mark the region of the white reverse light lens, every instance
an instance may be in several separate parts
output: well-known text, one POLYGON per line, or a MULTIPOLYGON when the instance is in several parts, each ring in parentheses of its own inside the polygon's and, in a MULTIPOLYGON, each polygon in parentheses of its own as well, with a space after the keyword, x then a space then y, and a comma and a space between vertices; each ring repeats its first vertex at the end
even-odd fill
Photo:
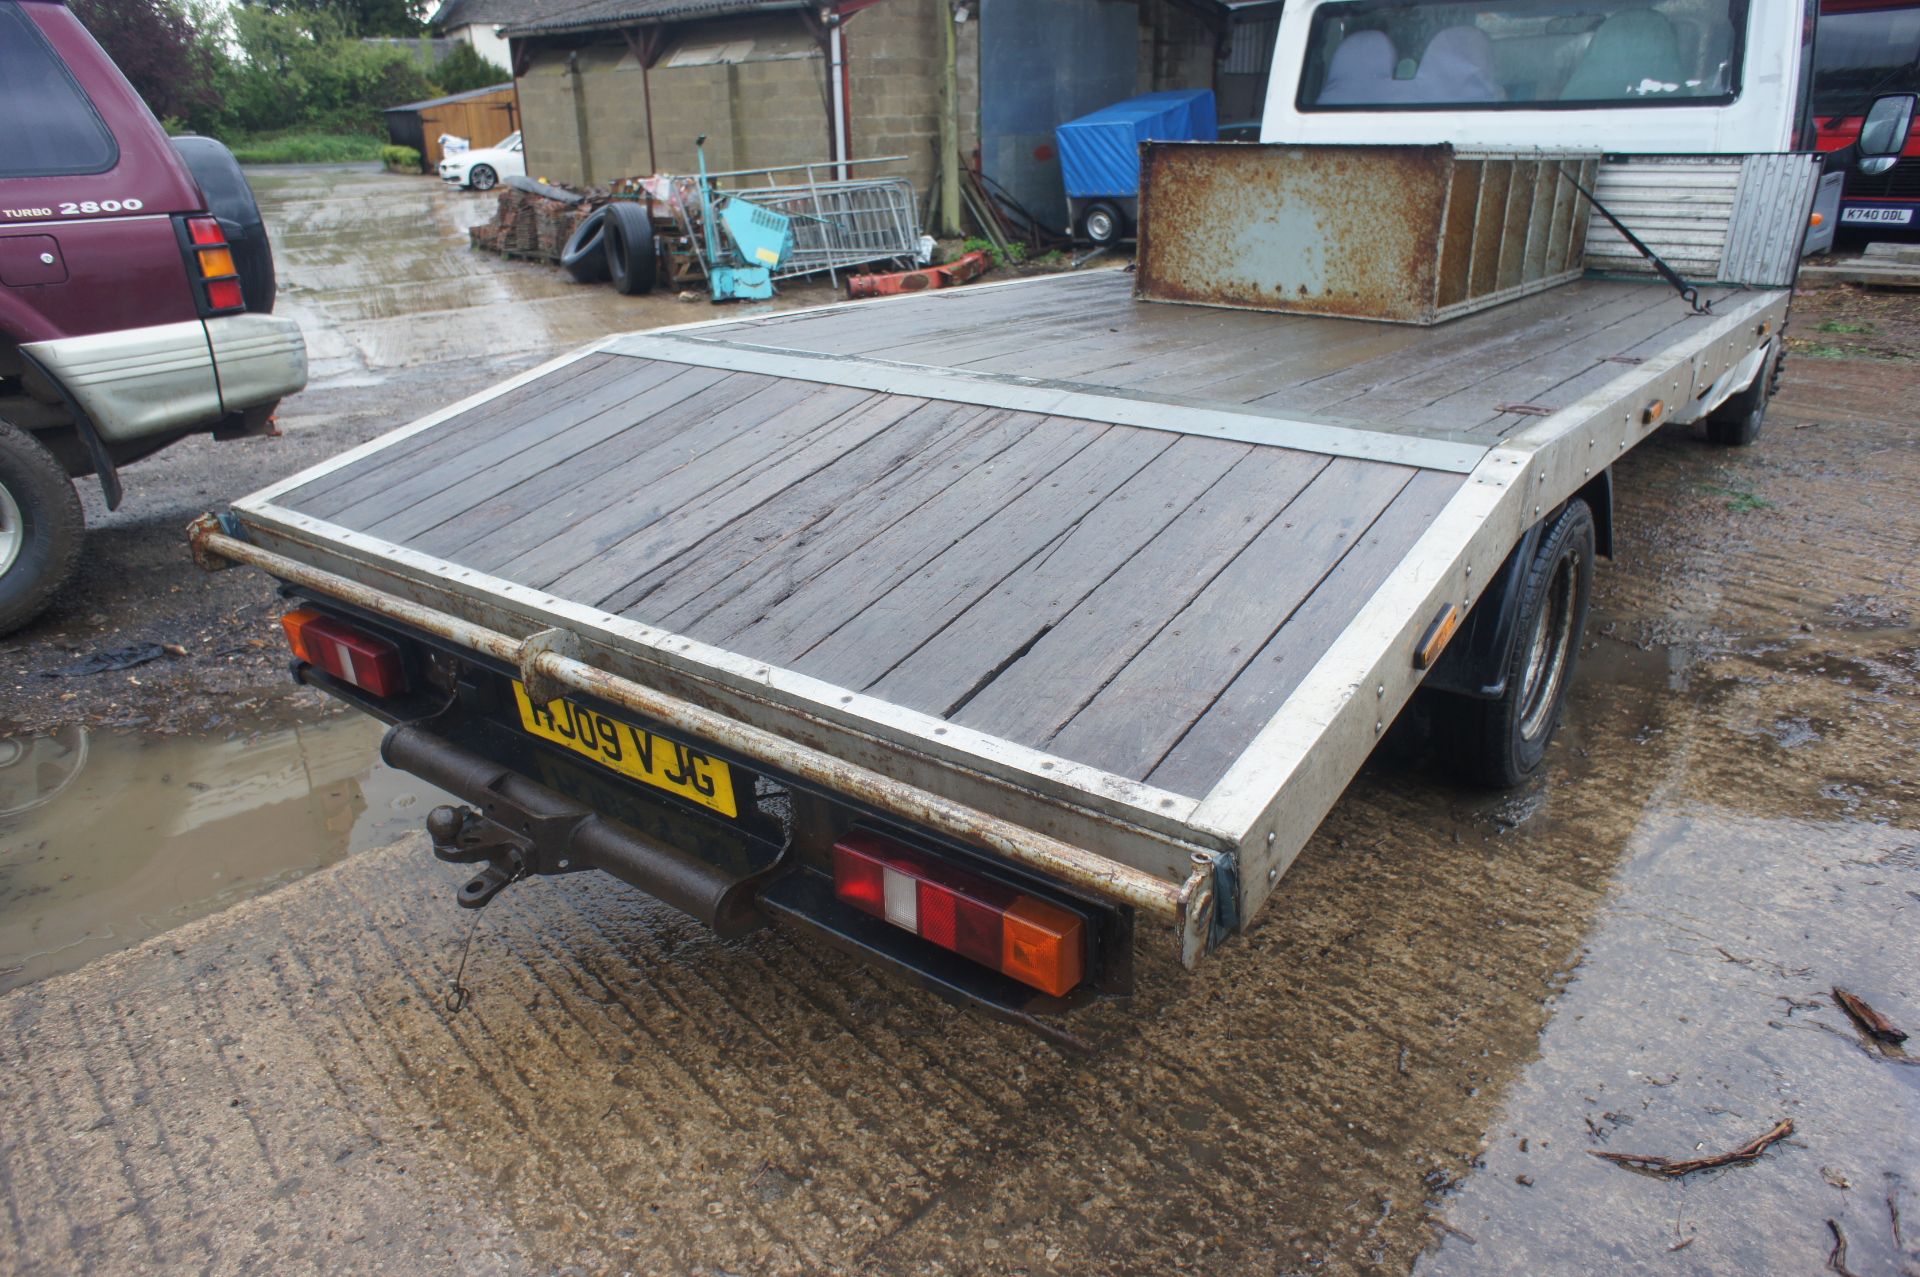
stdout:
POLYGON ((918 930, 917 904, 918 894, 918 885, 915 879, 888 868, 884 872, 884 906, 886 919, 895 925, 914 932, 918 930))

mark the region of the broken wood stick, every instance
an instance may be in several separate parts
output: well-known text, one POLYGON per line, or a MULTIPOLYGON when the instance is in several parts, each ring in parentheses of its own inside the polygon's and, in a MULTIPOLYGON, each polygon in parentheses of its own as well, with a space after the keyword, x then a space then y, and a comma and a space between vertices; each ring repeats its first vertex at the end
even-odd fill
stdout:
POLYGON ((1837 1002, 1865 1033, 1878 1040, 1893 1044, 1903 1043, 1909 1036, 1859 997, 1835 985, 1832 992, 1837 1002))
POLYGON ((1592 1156, 1633 1168, 1650 1171, 1669 1177, 1679 1177, 1696 1171, 1756 1160, 1765 1149, 1794 1131, 1792 1119, 1782 1119, 1775 1127, 1745 1144, 1726 1152, 1688 1159, 1672 1159, 1660 1156, 1589 1150, 1592 1156))
POLYGON ((1847 1265, 1848 1242, 1837 1220, 1829 1218, 1826 1223, 1834 1238, 1834 1245, 1828 1256, 1827 1268, 1841 1277, 1858 1277, 1847 1265))

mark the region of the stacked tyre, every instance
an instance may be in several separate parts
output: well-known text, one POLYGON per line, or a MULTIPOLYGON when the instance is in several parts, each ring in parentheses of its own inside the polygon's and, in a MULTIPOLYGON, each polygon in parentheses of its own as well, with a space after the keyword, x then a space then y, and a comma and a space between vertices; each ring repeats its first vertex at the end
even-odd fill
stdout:
POLYGON ((575 229, 563 249, 561 265, 575 282, 592 283, 611 280, 616 290, 625 295, 641 295, 652 291, 656 274, 656 255, 652 222, 642 204, 632 201, 614 201, 589 214, 575 229))

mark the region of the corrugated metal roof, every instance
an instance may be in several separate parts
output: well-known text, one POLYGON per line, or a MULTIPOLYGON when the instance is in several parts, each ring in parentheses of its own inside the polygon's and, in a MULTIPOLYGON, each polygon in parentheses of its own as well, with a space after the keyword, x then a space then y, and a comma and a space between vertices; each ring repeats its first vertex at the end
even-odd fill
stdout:
POLYGON ((510 36, 596 30, 669 21, 810 8, 817 0, 586 0, 538 19, 507 24, 505 34, 510 36))
POLYGON ((515 86, 511 80, 498 85, 467 91, 461 93, 385 108, 383 112, 415 111, 477 98, 504 91, 512 91, 515 86))
POLYGON ((536 21, 548 16, 568 11, 575 6, 568 0, 444 0, 429 20, 430 29, 442 31, 469 25, 501 25, 536 21))

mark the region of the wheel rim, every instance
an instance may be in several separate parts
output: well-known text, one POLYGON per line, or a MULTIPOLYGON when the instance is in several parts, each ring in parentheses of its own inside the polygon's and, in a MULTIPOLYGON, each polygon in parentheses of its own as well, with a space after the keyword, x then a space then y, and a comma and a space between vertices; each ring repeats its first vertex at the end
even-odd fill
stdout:
POLYGON ((1577 566, 1570 551, 1559 558, 1540 613, 1528 642, 1528 651, 1522 679, 1520 735, 1529 742, 1535 740, 1548 728, 1559 699, 1572 649, 1576 602, 1577 566))
POLYGON ((1114 221, 1105 211, 1101 210, 1089 214, 1087 220, 1087 232, 1090 239, 1096 242, 1103 242, 1113 237, 1115 229, 1114 221))
POLYGON ((491 169, 484 165, 478 167, 472 175, 471 182, 476 189, 483 190, 491 189, 495 185, 496 177, 491 169))
POLYGON ((4 485, 0 485, 0 576, 4 576, 19 558, 25 542, 25 530, 24 521, 19 504, 4 485))

